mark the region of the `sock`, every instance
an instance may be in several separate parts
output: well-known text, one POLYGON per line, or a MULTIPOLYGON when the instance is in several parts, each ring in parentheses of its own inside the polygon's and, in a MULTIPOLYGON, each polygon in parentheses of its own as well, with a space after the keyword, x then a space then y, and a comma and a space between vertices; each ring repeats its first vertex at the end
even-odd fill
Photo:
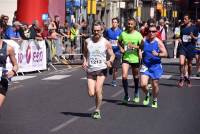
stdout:
POLYGON ((139 89, 138 91, 139 87, 138 89, 139 83, 139 78, 136 78, 134 77, 135 90, 135 95, 138 96, 139 94, 139 89))
POLYGON ((124 87, 125 96, 128 97, 128 80, 126 79, 122 79, 123 89, 124 87))
POLYGON ((157 98, 152 98, 154 99, 152 100, 157 102, 157 98))

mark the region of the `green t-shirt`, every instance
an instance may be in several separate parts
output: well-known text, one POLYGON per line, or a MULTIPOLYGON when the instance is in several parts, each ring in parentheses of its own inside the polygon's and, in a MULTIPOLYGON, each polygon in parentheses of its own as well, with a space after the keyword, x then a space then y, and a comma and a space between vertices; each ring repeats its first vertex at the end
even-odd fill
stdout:
MULTIPOLYGON (((127 31, 123 31, 119 37, 118 40, 121 41, 124 48, 128 46, 128 42, 129 43, 136 45, 140 45, 141 42, 143 38, 141 34, 137 31, 135 31, 132 33, 128 33, 127 31)), ((123 53, 123 58, 121 59, 128 61, 130 63, 139 63, 139 56, 138 49, 132 49, 134 50, 129 50, 125 51, 124 55, 123 53)))

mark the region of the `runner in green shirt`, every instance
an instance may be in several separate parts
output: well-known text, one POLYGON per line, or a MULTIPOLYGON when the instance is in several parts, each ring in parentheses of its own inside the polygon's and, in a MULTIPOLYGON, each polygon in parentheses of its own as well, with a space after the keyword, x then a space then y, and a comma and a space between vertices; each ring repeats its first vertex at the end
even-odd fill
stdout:
POLYGON ((127 29, 119 36, 118 40, 120 45, 120 49, 123 54, 122 61, 122 82, 125 94, 123 102, 127 104, 129 100, 130 102, 130 98, 128 94, 128 79, 127 81, 129 66, 131 66, 132 70, 132 74, 134 79, 135 87, 135 91, 133 99, 134 104, 135 103, 139 103, 139 93, 138 89, 139 83, 139 74, 140 58, 139 53, 141 53, 140 47, 139 47, 143 38, 141 34, 137 31, 135 30, 136 24, 136 22, 134 18, 130 18, 128 21, 127 29))

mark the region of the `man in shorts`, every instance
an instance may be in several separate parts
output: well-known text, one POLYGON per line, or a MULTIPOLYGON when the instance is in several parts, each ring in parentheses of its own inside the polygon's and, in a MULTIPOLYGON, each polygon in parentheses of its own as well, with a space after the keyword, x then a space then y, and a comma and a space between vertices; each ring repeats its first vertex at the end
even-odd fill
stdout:
POLYGON ((14 49, 4 41, 3 41, 2 37, 3 33, 2 34, 3 30, 3 25, 0 21, 0 110, 6 97, 6 95, 8 87, 8 79, 14 76, 14 74, 15 76, 18 69, 17 61, 15 57, 14 49), (13 66, 12 70, 8 71, 6 71, 6 64, 7 56, 9 57, 11 62, 13 66))
POLYGON ((100 22, 95 22, 93 26, 93 36, 87 39, 86 39, 84 47, 84 54, 83 61, 84 59, 83 66, 82 64, 84 70, 87 72, 88 92, 89 96, 95 96, 96 108, 94 112, 92 114, 92 118, 95 119, 99 119, 101 118, 100 109, 102 101, 102 92, 103 84, 107 74, 107 67, 111 67, 112 63, 113 63, 115 56, 113 52, 112 47, 109 41, 102 37, 102 27, 100 22), (106 60, 107 54, 107 52, 110 56, 110 58, 108 61, 106 60))
POLYGON ((179 56, 180 74, 180 80, 178 81, 178 85, 179 87, 183 87, 184 86, 184 82, 186 82, 186 85, 189 87, 193 86, 192 85, 190 79, 192 68, 192 61, 195 56, 195 37, 199 36, 198 35, 198 32, 196 27, 190 22, 191 20, 189 15, 184 15, 184 24, 181 28, 180 39, 180 44, 181 44, 179 48, 179 56), (184 77, 184 72, 188 72, 186 74, 184 77), (187 59, 187 63, 186 61, 187 59))
POLYGON ((117 40, 120 35, 122 31, 119 27, 119 19, 117 18, 113 18, 112 21, 112 27, 106 30, 105 34, 105 38, 107 38, 111 44, 112 46, 113 51, 115 55, 115 59, 113 63, 112 68, 108 71, 112 72, 111 74, 113 75, 112 86, 115 86, 113 87, 117 86, 117 81, 116 81, 118 70, 120 66, 121 62, 121 53, 120 49, 118 45, 118 41, 117 40))
POLYGON ((162 41, 156 37, 156 35, 157 31, 156 26, 150 26, 149 28, 147 37, 145 37, 141 45, 141 48, 143 52, 142 55, 142 66, 140 70, 141 74, 141 87, 144 92, 146 96, 143 102, 144 105, 149 105, 150 98, 150 94, 147 88, 147 85, 150 78, 151 80, 153 97, 152 106, 153 108, 157 108, 158 107, 157 103, 157 99, 159 90, 159 80, 161 77, 163 73, 163 69, 161 63, 161 57, 167 57, 167 52, 165 47, 162 41))
POLYGON ((134 18, 130 18, 128 21, 127 29, 124 31, 122 33, 119 37, 118 40, 121 52, 123 53, 122 60, 122 82, 125 94, 123 101, 126 105, 130 99, 128 92, 128 78, 127 80, 129 67, 131 65, 132 73, 134 80, 135 90, 133 100, 134 103, 139 103, 139 74, 140 60, 139 53, 141 53, 140 50, 140 44, 143 38, 141 34, 137 31, 135 29, 136 25, 136 21, 134 18))

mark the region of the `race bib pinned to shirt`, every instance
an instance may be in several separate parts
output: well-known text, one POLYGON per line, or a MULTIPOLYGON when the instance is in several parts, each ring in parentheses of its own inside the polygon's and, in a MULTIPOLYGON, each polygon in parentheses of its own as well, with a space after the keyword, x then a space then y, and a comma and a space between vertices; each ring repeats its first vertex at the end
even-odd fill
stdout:
POLYGON ((183 35, 182 39, 184 43, 185 42, 191 42, 191 36, 187 35, 183 35))
POLYGON ((118 40, 109 40, 112 46, 118 46, 117 41, 118 40))
POLYGON ((144 65, 142 65, 140 69, 140 72, 143 73, 147 71, 149 69, 144 65))
POLYGON ((0 67, 0 79, 2 77, 3 67, 0 67))

